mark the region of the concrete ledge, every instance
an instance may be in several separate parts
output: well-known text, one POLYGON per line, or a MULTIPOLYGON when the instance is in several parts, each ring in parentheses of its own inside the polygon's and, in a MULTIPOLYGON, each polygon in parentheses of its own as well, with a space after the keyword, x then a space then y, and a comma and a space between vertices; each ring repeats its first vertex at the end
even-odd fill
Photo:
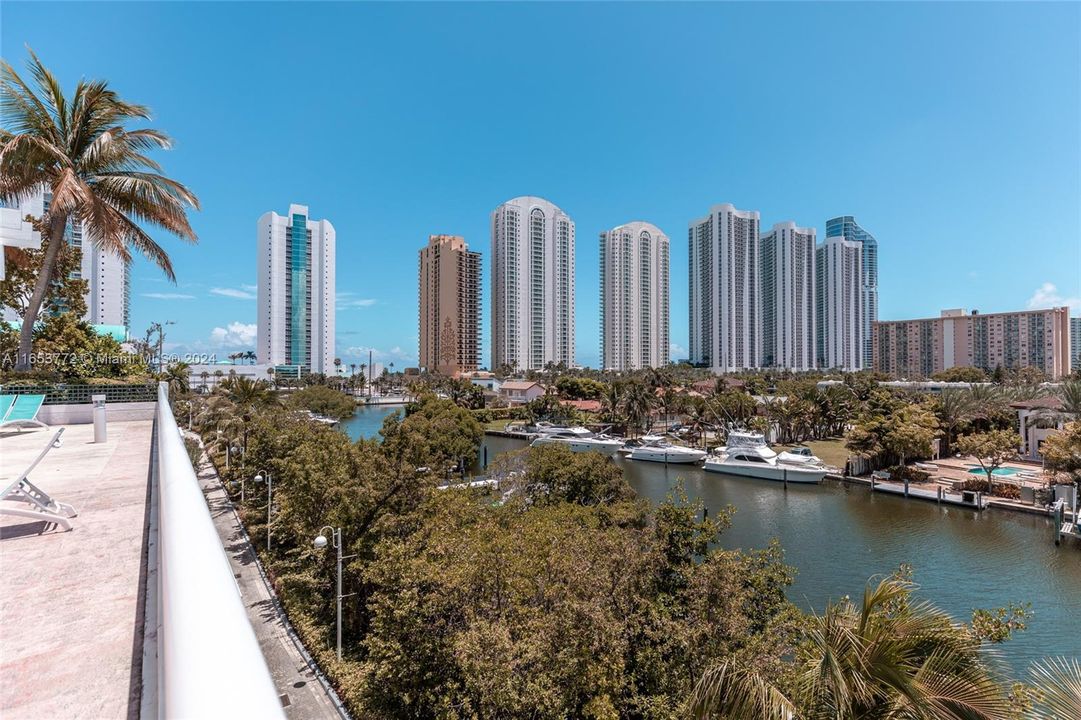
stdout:
MULTIPOLYGON (((52 426, 89 424, 93 422, 93 405, 87 403, 75 404, 44 405, 40 408, 37 418, 48 425, 52 426)), ((106 408, 107 422, 120 422, 153 420, 155 415, 156 402, 122 402, 120 403, 107 403, 106 408)))

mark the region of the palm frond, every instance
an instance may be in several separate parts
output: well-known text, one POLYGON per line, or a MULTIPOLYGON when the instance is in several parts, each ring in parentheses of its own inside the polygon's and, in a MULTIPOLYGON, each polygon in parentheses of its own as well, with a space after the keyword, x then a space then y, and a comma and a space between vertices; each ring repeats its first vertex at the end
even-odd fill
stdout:
POLYGON ((1038 707, 1033 710, 1034 716, 1040 720, 1074 720, 1081 717, 1081 667, 1077 659, 1055 658, 1034 664, 1030 669, 1033 680, 1041 695, 1038 707))
POLYGON ((746 717, 758 720, 794 720, 799 717, 797 707, 786 695, 761 674, 738 667, 733 662, 726 662, 706 672, 695 686, 690 699, 690 711, 694 718, 717 718, 727 720, 741 720, 746 717))

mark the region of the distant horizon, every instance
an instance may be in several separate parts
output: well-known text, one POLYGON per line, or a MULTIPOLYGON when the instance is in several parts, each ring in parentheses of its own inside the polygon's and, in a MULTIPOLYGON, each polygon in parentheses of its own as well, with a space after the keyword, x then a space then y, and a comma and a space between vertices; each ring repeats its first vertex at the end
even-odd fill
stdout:
POLYGON ((269 3, 32 3, 4 2, 0 41, 21 73, 30 46, 69 90, 80 77, 106 80, 124 98, 153 108, 152 124, 175 138, 175 150, 153 156, 200 197, 204 209, 191 215, 201 243, 193 248, 155 231, 173 259, 179 282, 172 286, 143 258, 133 264, 131 333, 138 337, 151 322, 173 320, 166 343, 168 351, 228 353, 255 348, 256 220, 299 203, 337 229, 337 355, 345 362, 417 363, 417 254, 431 234, 457 235, 482 256, 482 363, 491 363, 490 212, 520 194, 544 197, 565 211, 576 224, 576 365, 599 366, 598 235, 633 220, 652 223, 671 239, 671 358, 688 358, 686 226, 719 203, 759 212, 763 231, 784 220, 814 229, 822 242, 827 219, 849 214, 879 242, 879 320, 921 319, 957 307, 989 313, 1067 306, 1081 313, 1081 6, 1072 4, 681 3, 429 4, 269 3), (124 42, 100 42, 119 33, 124 42))

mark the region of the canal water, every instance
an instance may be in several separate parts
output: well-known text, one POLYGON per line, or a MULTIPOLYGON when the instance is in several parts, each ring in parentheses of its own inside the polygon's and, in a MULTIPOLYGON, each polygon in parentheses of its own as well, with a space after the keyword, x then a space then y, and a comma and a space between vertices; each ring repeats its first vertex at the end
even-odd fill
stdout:
MULTIPOLYGON (((1001 647, 1003 656, 1020 678, 1032 661, 1049 656, 1081 657, 1081 544, 1069 539, 1059 548, 1053 542, 1051 521, 1044 517, 1000 510, 976 511, 872 492, 868 488, 827 481, 820 485, 790 485, 787 490, 780 483, 709 473, 699 468, 617 460, 632 487, 642 496, 659 503, 681 479, 690 498, 700 498, 712 514, 729 504, 736 508, 731 527, 720 538, 725 548, 760 548, 776 537, 784 549, 786 562, 798 571, 788 597, 806 610, 822 611, 828 602, 847 594, 858 600, 868 579, 891 572, 903 563, 911 564, 922 595, 959 620, 967 620, 975 607, 1000 607, 1011 601, 1031 603, 1032 617, 1027 628, 1001 647)), ((491 462, 499 453, 524 447, 524 441, 486 435, 478 460, 491 462)), ((384 409, 364 408, 369 414, 346 425, 350 436, 372 436, 379 428, 373 417, 384 409)))

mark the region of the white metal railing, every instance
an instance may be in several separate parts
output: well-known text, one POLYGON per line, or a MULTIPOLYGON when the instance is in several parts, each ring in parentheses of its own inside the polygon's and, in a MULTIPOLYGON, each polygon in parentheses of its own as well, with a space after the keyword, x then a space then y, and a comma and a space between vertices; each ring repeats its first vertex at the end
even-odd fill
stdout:
POLYGON ((169 405, 167 383, 159 384, 157 413, 158 497, 158 608, 158 716, 162 718, 284 718, 284 712, 268 668, 251 625, 234 576, 169 405))

